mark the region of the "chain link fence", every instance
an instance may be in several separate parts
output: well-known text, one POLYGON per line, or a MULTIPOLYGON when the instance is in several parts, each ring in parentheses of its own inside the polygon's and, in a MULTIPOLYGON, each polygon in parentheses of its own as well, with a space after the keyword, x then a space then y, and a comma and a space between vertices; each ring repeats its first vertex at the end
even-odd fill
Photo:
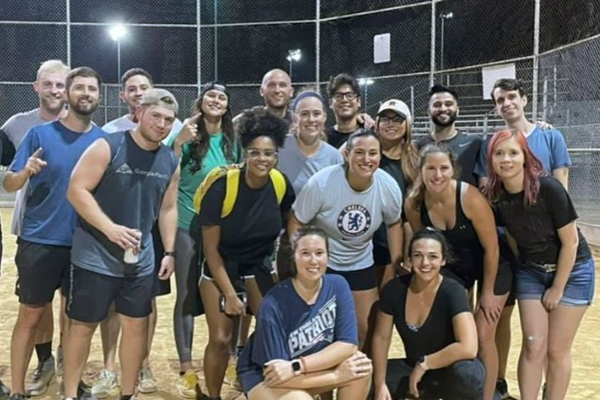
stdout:
POLYGON ((172 90, 180 102, 185 117, 191 109, 201 83, 216 80, 229 84, 234 113, 263 102, 258 91, 263 74, 274 67, 291 71, 296 90, 309 84, 325 91, 326 80, 342 71, 373 82, 362 86, 363 110, 373 116, 382 101, 394 97, 404 100, 413 110, 417 135, 428 133, 427 92, 432 82, 439 82, 454 87, 459 92, 461 112, 457 125, 468 134, 489 134, 503 125, 483 91, 482 68, 513 62, 517 77, 527 84, 529 101, 526 111, 531 118, 550 122, 564 133, 574 161, 571 176, 571 191, 584 221, 600 225, 600 210, 592 204, 600 195, 600 73, 600 0, 565 1, 561 0, 507 0, 500 2, 480 0, 296 0, 293 5, 281 0, 262 0, 258 2, 230 2, 214 0, 169 0, 138 2, 118 0, 44 0, 1 0, 0 5, 0 48, 4 49, 0 63, 0 122, 5 121, 10 115, 37 107, 38 100, 31 87, 39 63, 57 57, 72 66, 88 65, 99 71, 105 81, 101 106, 93 119, 99 126, 125 113, 125 106, 119 99, 119 76, 130 67, 143 67, 152 74, 157 85, 172 90), (375 64, 373 60, 373 36, 384 33, 391 35, 390 62, 375 64), (108 28, 115 22, 123 23, 129 33, 117 44, 107 35, 108 28), (285 58, 292 49, 302 50, 302 59, 291 64, 285 58))

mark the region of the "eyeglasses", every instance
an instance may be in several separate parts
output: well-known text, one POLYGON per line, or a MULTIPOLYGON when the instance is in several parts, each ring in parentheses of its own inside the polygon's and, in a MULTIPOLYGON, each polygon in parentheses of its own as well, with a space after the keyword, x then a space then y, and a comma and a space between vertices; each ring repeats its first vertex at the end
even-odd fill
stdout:
POLYGON ((246 152, 247 157, 251 159, 256 159, 262 156, 263 157, 267 159, 274 159, 278 156, 278 152, 274 150, 266 150, 262 151, 257 149, 248 149, 246 152))
POLYGON ((391 122, 398 123, 403 123, 405 120, 406 119, 400 116, 396 116, 392 118, 384 116, 383 116, 379 118, 379 122, 383 124, 387 124, 391 122))
POLYGON ((357 93, 353 92, 336 92, 338 93, 334 93, 333 98, 338 101, 342 100, 345 98, 348 100, 355 100, 353 99, 357 98, 357 93))

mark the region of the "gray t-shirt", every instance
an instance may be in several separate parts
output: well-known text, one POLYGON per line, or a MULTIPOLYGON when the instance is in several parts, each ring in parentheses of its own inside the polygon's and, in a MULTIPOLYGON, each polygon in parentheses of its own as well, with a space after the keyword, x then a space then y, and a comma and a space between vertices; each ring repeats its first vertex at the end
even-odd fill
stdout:
POLYGON ((372 246, 372 237, 382 223, 390 226, 401 219, 403 197, 398 185, 388 173, 379 169, 375 171, 372 186, 361 192, 354 191, 347 182, 344 165, 336 165, 325 168, 311 177, 297 197, 293 207, 297 219, 303 224, 312 223, 324 230, 330 239, 328 268, 338 271, 353 271, 365 269, 373 265, 372 246))
POLYGON ((300 193, 309 178, 322 169, 329 166, 343 163, 343 158, 339 151, 327 143, 322 141, 319 151, 315 154, 309 157, 302 154, 299 148, 297 138, 293 135, 289 134, 286 138, 284 148, 279 151, 278 163, 277 168, 287 176, 292 184, 295 193, 300 193))
MULTIPOLYGON (((49 122, 41 118, 40 113, 40 109, 37 108, 26 112, 16 114, 10 117, 1 128, 6 134, 9 139, 17 150, 29 130, 34 126, 49 122)), ((26 181, 23 187, 17 191, 15 201, 13 217, 11 227, 11 233, 20 237, 23 217, 25 210, 25 200, 29 181, 26 181)))

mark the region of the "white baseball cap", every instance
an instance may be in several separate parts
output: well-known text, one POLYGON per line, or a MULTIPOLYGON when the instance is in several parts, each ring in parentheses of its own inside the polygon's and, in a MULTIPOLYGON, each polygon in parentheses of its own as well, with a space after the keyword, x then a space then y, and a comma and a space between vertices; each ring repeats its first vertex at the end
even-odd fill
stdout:
POLYGON ((391 99, 384 102, 380 107, 377 114, 379 116, 383 112, 387 110, 393 111, 400 116, 410 121, 412 120, 411 112, 407 104, 400 100, 395 99, 391 99))

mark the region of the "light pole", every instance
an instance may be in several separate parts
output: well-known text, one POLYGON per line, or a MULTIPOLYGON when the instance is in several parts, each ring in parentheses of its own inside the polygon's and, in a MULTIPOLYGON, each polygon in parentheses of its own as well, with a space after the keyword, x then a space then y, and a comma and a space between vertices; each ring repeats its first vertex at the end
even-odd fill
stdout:
POLYGON ((374 83, 374 80, 370 78, 360 78, 358 81, 360 86, 364 87, 364 112, 368 114, 368 87, 374 83))
MULTIPOLYGON (((125 27, 121 23, 117 23, 110 28, 108 32, 112 40, 116 41, 117 45, 117 84, 119 84, 121 77, 121 49, 120 45, 121 43, 121 39, 126 35, 127 31, 125 27)), ((119 100, 118 105, 118 113, 121 114, 121 103, 119 100)))
POLYGON ((300 60, 302 56, 302 53, 300 49, 294 49, 292 50, 288 50, 288 54, 286 58, 288 60, 289 64, 289 72, 290 80, 292 80, 293 82, 292 76, 293 66, 293 62, 296 61, 296 62, 300 60))
POLYGON ((441 52, 440 61, 440 71, 443 71, 444 67, 444 30, 445 20, 454 18, 453 17, 453 12, 444 12, 440 14, 441 24, 441 37, 440 54, 441 52))

